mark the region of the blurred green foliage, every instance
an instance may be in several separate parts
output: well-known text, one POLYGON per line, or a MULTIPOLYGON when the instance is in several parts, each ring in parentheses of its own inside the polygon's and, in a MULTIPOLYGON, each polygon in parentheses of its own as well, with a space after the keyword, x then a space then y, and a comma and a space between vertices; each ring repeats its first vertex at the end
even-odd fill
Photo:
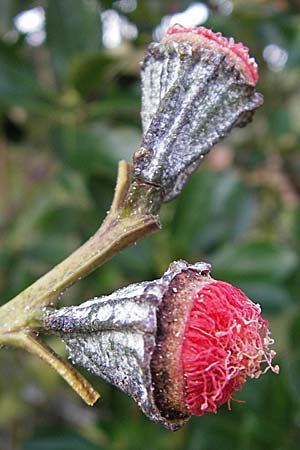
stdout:
MULTIPOLYGON (((68 290, 61 299, 63 304, 75 304, 132 282, 159 277, 173 259, 182 258, 192 261, 203 260, 213 263, 213 277, 231 282, 245 290, 254 301, 261 304, 264 316, 269 319, 281 368, 279 377, 270 373, 258 380, 248 382, 239 397, 247 404, 233 403, 231 413, 224 407, 216 414, 193 419, 183 430, 171 433, 148 421, 129 398, 96 378, 92 380, 102 393, 102 400, 92 409, 84 405, 59 377, 38 360, 21 352, 5 349, 0 352, 0 450, 164 450, 297 450, 300 442, 300 178, 300 25, 298 0, 260 0, 236 1, 212 0, 204 2, 210 10, 205 24, 248 45, 259 63, 260 77, 258 88, 265 96, 265 105, 256 113, 253 123, 244 129, 234 131, 228 139, 214 149, 178 199, 164 206, 162 213, 162 231, 120 254, 100 269, 68 290), (271 45, 285 51, 276 60, 268 59, 266 49, 271 45)), ((112 198, 118 160, 131 158, 141 139, 139 112, 140 103, 139 62, 155 28, 164 16, 185 10, 192 2, 185 0, 150 1, 42 0, 0 0, 0 282, 1 302, 7 301, 66 256, 96 230, 106 213, 112 198), (116 48, 106 48, 102 43, 102 24, 100 9, 117 13, 137 27, 137 37, 131 41, 125 40, 116 48), (17 32, 14 19, 18 13, 37 6, 45 11, 44 42, 33 45, 28 33, 17 32)), ((50 341, 63 354, 61 342, 50 341)))

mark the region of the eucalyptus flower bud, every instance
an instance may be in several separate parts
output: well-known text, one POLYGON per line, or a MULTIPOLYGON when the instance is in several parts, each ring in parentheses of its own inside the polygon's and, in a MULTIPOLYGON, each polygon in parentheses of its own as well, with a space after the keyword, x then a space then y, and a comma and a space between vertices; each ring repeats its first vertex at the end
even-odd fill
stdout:
POLYGON ((73 362, 100 376, 119 388, 133 398, 147 417, 171 430, 182 427, 192 414, 199 415, 216 411, 219 406, 225 402, 229 405, 233 393, 241 389, 247 377, 256 378, 270 368, 278 373, 277 365, 274 369, 271 364, 275 352, 268 348, 272 342, 267 322, 260 317, 260 307, 252 302, 238 289, 227 283, 213 280, 210 275, 210 265, 205 263, 190 264, 181 260, 171 264, 161 279, 134 284, 121 289, 110 295, 90 300, 78 306, 49 311, 45 319, 45 328, 60 335, 66 343, 68 353, 73 362))
POLYGON ((262 95, 255 92, 255 85, 258 78, 257 67, 254 59, 249 57, 248 49, 240 43, 236 44, 232 38, 226 39, 219 33, 215 33, 202 27, 196 28, 185 28, 176 24, 168 30, 167 34, 160 43, 150 43, 141 66, 142 90, 142 109, 141 114, 144 134, 141 149, 135 153, 134 169, 136 178, 142 181, 159 186, 163 194, 163 201, 169 201, 181 192, 190 175, 196 170, 204 156, 218 142, 225 137, 234 126, 244 126, 250 121, 255 110, 263 101, 262 95))

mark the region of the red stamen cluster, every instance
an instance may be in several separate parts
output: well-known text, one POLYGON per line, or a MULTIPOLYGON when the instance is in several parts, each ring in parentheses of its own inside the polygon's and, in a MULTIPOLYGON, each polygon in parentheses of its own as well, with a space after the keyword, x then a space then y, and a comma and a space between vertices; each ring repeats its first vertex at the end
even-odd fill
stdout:
POLYGON ((203 45, 208 44, 218 47, 232 59, 240 68, 249 84, 255 85, 258 79, 258 74, 257 65, 254 59, 249 56, 249 49, 241 43, 236 43, 232 37, 230 38, 223 37, 220 32, 215 33, 211 30, 204 27, 196 27, 186 28, 178 24, 168 28, 167 35, 172 35, 180 33, 196 35, 201 39, 203 45))
POLYGON ((215 412, 220 405, 227 401, 230 410, 230 402, 235 391, 240 391, 247 377, 257 378, 270 368, 275 372, 279 371, 278 366, 272 367, 271 362, 275 352, 269 349, 269 345, 274 341, 269 337, 268 322, 261 318, 259 305, 255 304, 240 290, 225 282, 219 281, 214 281, 207 284, 197 293, 186 325, 182 348, 182 361, 185 380, 185 399, 188 410, 193 414, 201 416, 207 412, 215 412), (261 367, 264 362, 265 366, 261 367))

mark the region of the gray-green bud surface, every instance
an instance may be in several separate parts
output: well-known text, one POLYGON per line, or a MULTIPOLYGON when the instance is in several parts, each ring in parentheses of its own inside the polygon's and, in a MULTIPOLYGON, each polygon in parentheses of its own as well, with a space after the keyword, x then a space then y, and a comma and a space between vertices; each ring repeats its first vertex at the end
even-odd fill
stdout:
POLYGON ((64 307, 58 310, 50 310, 45 318, 45 328, 49 331, 58 333, 65 342, 68 354, 73 363, 81 366, 116 386, 134 399, 147 417, 156 422, 162 423, 168 429, 175 430, 183 425, 190 417, 189 413, 180 411, 172 417, 167 417, 160 409, 155 398, 153 378, 151 367, 152 358, 157 345, 158 339, 159 308, 173 280, 179 275, 191 270, 209 280, 210 265, 206 263, 189 264, 181 260, 172 263, 162 278, 152 281, 133 284, 118 290, 110 295, 91 299, 78 306, 70 307, 64 307))
POLYGON ((141 114, 144 133, 141 148, 136 154, 134 164, 135 176, 142 181, 159 186, 163 193, 163 201, 169 201, 181 192, 190 175, 197 169, 202 159, 216 143, 225 137, 234 126, 244 126, 250 121, 254 111, 263 101, 262 95, 255 92, 254 84, 247 79, 234 58, 230 58, 221 45, 212 47, 203 45, 203 36, 200 44, 197 43, 197 35, 185 32, 182 38, 178 39, 179 34, 169 36, 160 43, 150 43, 141 66, 142 92, 142 109, 141 114))

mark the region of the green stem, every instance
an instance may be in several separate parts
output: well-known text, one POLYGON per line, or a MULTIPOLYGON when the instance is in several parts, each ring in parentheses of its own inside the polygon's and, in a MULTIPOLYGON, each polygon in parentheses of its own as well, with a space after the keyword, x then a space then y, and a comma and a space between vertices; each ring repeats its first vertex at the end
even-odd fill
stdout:
POLYGON ((66 288, 98 267, 114 255, 138 240, 151 234, 159 229, 159 223, 158 216, 153 213, 158 211, 160 198, 158 190, 150 186, 137 183, 130 184, 129 167, 126 163, 121 162, 115 196, 109 213, 102 225, 92 237, 77 250, 13 299, 0 308, 0 335, 14 332, 27 327, 33 329, 38 327, 43 315, 43 308, 55 300, 66 288))
POLYGON ((53 302, 59 294, 76 281, 89 273, 98 267, 122 249, 128 246, 139 239, 152 233, 158 229, 158 225, 157 220, 147 217, 127 217, 108 222, 95 233, 89 240, 62 262, 9 302, 3 305, 0 309, 0 334, 11 332, 27 326, 33 328, 38 326, 43 314, 43 308, 53 302))
POLYGON ((37 338, 35 331, 42 327, 42 321, 46 306, 53 302, 67 287, 88 274, 124 248, 160 229, 158 213, 161 203, 161 193, 158 187, 132 180, 131 173, 131 166, 122 160, 119 164, 119 170, 114 199, 108 215, 99 229, 88 241, 63 261, 14 298, 0 308, 0 345, 11 345, 23 348, 38 356, 54 368, 89 405, 95 403, 99 396, 86 379, 75 370, 71 365, 64 361, 50 348, 43 342, 37 338))

